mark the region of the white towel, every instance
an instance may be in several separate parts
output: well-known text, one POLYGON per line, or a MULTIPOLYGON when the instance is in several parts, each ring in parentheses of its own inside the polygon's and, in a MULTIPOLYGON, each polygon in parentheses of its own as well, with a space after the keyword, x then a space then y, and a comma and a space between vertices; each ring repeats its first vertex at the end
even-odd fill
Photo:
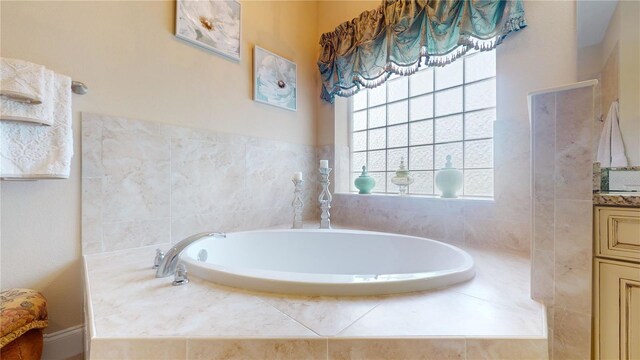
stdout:
POLYGON ((70 166, 73 153, 72 116, 71 79, 65 75, 54 74, 54 96, 44 102, 51 102, 54 106, 54 122, 52 126, 35 126, 27 124, 14 122, 0 122, 0 177, 22 179, 55 178, 68 178, 70 174, 70 166))
POLYGON ((45 67, 41 65, 28 62, 23 60, 6 58, 0 58, 0 95, 19 101, 27 103, 38 104, 42 103, 45 91, 45 67))
POLYGON ((54 102, 49 100, 55 96, 54 89, 54 72, 45 68, 44 83, 45 88, 43 95, 43 103, 39 104, 35 104, 20 102, 11 99, 4 96, 0 97, 0 120, 26 122, 51 126, 54 122, 54 102))
POLYGON ((614 101, 611 105, 606 119, 603 128, 600 138, 597 155, 597 160, 600 164, 601 167, 626 167, 628 164, 621 133, 619 125, 619 105, 617 101, 614 101))

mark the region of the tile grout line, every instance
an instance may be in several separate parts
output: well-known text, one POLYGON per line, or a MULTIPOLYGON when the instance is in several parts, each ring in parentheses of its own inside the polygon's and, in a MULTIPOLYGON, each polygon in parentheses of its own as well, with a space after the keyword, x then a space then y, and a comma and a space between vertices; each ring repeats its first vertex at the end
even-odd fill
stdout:
POLYGON ((337 333, 335 333, 337 334, 333 337, 336 338, 345 331, 363 318, 383 303, 381 299, 376 305, 359 317, 350 324, 337 333))
POLYGON ((296 319, 279 309, 270 303, 259 297, 255 295, 249 295, 251 296, 259 301, 264 303, 271 307, 288 318, 292 320, 310 331, 316 335, 321 338, 328 338, 327 336, 323 336, 307 326, 303 324, 296 319))
POLYGON ((172 210, 172 199, 173 183, 172 179, 173 169, 173 165, 172 146, 173 138, 169 135, 169 179, 168 177, 169 185, 169 235, 168 233, 169 239, 169 243, 172 244, 172 227, 173 223, 172 210))
POLYGON ((326 360, 329 360, 329 340, 330 339, 326 338, 326 360))
MULTIPOLYGON (((530 309, 532 310, 522 308, 518 306, 512 305, 512 303, 502 302, 486 299, 479 297, 475 295, 465 293, 458 290, 451 289, 451 291, 461 295, 468 296, 481 301, 491 304, 502 306, 516 310, 521 310, 529 312, 533 312, 536 310, 530 309)), ((544 304, 533 299, 530 299, 533 301, 543 306, 544 308, 544 304)))

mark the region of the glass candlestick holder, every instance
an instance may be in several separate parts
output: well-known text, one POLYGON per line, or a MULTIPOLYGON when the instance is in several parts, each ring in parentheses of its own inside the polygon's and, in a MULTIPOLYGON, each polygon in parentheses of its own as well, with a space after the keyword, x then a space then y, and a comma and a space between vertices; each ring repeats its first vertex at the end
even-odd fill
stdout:
POLYGON ((303 211, 304 203, 302 199, 302 196, 304 180, 291 179, 294 184, 294 198, 292 202, 292 206, 294 211, 293 222, 292 229, 299 229, 303 228, 303 211))
POLYGON ((331 206, 332 196, 329 190, 329 183, 330 185, 329 176, 332 168, 325 168, 321 167, 319 170, 320 174, 320 182, 322 186, 322 191, 318 198, 319 204, 320 202, 321 214, 320 229, 331 229, 330 220, 330 210, 331 206))

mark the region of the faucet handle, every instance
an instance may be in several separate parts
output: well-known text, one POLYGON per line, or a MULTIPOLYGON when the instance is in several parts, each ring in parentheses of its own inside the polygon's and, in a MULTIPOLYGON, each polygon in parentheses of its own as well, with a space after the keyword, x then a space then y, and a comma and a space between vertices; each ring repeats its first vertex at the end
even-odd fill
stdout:
POLYGON ((154 261, 153 269, 157 269, 164 258, 165 254, 164 253, 160 248, 156 249, 156 255, 154 261))
POLYGON ((177 265, 176 271, 174 276, 174 280, 172 283, 173 286, 185 285, 189 283, 188 274, 186 267, 184 264, 181 263, 177 265))

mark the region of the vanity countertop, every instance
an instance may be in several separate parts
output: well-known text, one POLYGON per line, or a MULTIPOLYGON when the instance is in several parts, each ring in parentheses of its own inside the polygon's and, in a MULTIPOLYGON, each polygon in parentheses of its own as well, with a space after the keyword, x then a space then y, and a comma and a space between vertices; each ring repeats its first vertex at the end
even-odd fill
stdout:
POLYGON ((593 201, 594 205, 607 206, 636 207, 640 207, 640 192, 600 192, 593 194, 593 201))

